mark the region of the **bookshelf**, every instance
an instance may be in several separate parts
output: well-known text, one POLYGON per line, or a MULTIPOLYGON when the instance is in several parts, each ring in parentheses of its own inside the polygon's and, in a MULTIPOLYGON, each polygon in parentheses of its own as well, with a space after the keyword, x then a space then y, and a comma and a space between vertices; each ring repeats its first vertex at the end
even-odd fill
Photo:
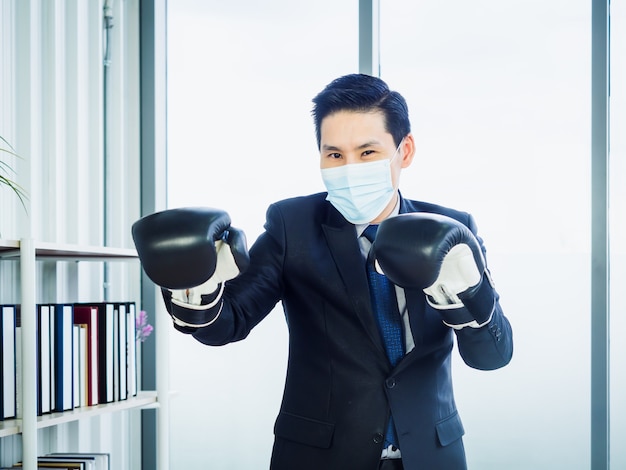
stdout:
POLYGON ((0 240, 0 261, 20 261, 21 293, 21 363, 17 365, 22 377, 21 394, 19 398, 21 405, 20 415, 15 419, 0 421, 0 438, 21 434, 23 465, 24 470, 37 470, 38 430, 99 415, 132 409, 140 409, 160 406, 157 391, 139 391, 137 395, 121 401, 78 408, 63 412, 58 412, 37 416, 36 405, 37 401, 36 316, 36 264, 38 260, 87 262, 102 261, 138 262, 136 251, 132 249, 72 245, 36 242, 30 238, 20 240, 0 240))
MULTIPOLYGON (((126 400, 75 409, 64 412, 57 412, 37 417, 37 429, 40 429, 82 419, 93 417, 98 415, 136 408, 144 408, 158 406, 156 391, 141 391, 134 397, 130 397, 126 400)), ((12 420, 0 421, 0 438, 22 433, 22 419, 14 419, 12 420)))
POLYGON ((24 469, 35 469, 35 455, 75 447, 86 450, 101 449, 119 457, 111 468, 168 470, 169 464, 168 408, 169 404, 169 361, 168 336, 171 326, 159 290, 142 275, 134 250, 113 247, 131 246, 129 225, 141 216, 167 207, 167 0, 62 2, 9 0, 0 3, 0 56, 10 76, 0 81, 0 134, 17 154, 2 152, 2 159, 16 172, 10 174, 28 193, 26 212, 9 192, 0 194, 0 286, 3 304, 21 304, 22 326, 22 358, 19 418, 0 422, 0 466, 9 465, 24 457, 24 469), (140 395, 126 404, 107 404, 82 412, 68 412, 43 418, 36 414, 36 304, 67 300, 99 300, 123 296, 134 299, 138 308, 147 311, 155 328, 150 339, 141 345, 140 386, 157 392, 140 395))

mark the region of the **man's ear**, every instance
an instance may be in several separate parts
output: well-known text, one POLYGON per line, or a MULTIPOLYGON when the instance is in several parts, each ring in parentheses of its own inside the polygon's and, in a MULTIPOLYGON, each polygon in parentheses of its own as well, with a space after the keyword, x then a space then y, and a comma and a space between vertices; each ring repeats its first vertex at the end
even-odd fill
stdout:
POLYGON ((412 133, 409 133, 404 139, 401 145, 400 153, 402 160, 401 164, 401 168, 405 168, 411 165, 416 151, 414 138, 412 133))

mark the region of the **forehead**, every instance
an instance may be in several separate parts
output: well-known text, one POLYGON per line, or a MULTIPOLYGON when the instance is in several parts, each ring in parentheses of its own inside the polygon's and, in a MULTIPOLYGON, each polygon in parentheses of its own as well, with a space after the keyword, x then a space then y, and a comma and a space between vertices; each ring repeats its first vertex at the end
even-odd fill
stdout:
POLYGON ((347 145, 365 140, 375 139, 380 141, 393 140, 391 134, 386 130, 384 113, 377 111, 361 112, 359 111, 338 111, 327 116, 321 121, 320 132, 321 144, 337 146, 347 145))

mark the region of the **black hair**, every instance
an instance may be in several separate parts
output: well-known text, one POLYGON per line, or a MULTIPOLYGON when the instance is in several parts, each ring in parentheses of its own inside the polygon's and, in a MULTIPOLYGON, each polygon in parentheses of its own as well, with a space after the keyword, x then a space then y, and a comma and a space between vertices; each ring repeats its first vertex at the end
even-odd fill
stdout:
POLYGON ((398 92, 391 91, 385 82, 379 78, 364 74, 350 74, 335 79, 322 90, 313 100, 314 106, 312 111, 315 127, 318 149, 321 144, 321 124, 324 118, 339 111, 367 112, 378 111, 382 112, 385 118, 385 128, 392 136, 396 145, 400 144, 401 140, 410 132, 410 125, 407 102, 398 92))

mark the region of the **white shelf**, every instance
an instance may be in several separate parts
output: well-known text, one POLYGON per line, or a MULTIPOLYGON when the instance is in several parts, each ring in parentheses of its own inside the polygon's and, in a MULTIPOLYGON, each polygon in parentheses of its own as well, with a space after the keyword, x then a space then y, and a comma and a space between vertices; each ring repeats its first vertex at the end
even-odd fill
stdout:
MULTIPOLYGON (((127 399, 106 404, 102 404, 88 407, 76 408, 70 411, 50 413, 37 417, 37 428, 39 429, 79 420, 99 415, 112 413, 118 411, 150 407, 157 405, 157 395, 155 391, 142 391, 135 396, 127 399)), ((18 419, 11 419, 13 420, 0 421, 0 437, 4 437, 22 432, 22 420, 18 419)))
POLYGON ((12 240, 0 239, 0 252, 3 251, 14 250, 19 249, 20 243, 16 240, 12 240))
MULTIPOLYGON (((133 249, 119 248, 96 246, 88 246, 42 242, 35 242, 35 258, 42 259, 64 261, 108 261, 137 259, 137 252, 133 249)), ((0 240, 0 259, 18 259, 20 256, 20 242, 16 240, 0 240)))
POLYGON ((0 438, 5 437, 12 435, 21 433, 21 420, 15 419, 9 419, 11 420, 0 421, 0 438))

